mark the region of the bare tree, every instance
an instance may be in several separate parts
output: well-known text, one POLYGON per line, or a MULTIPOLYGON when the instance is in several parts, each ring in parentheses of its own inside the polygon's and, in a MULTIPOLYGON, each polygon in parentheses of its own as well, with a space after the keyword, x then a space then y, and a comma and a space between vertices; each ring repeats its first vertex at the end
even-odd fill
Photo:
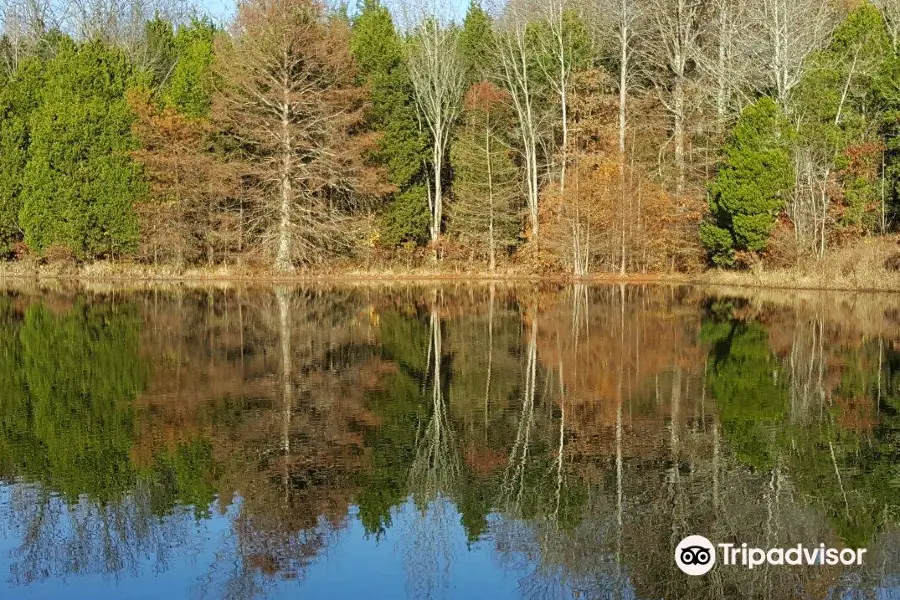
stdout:
POLYGON ((775 99, 784 110, 789 106, 791 93, 802 79, 808 56, 822 45, 830 34, 835 21, 835 13, 831 2, 820 0, 760 0, 752 3, 753 29, 759 33, 759 55, 766 74, 763 83, 766 88, 774 90, 775 99))
POLYGON ((408 67, 415 94, 418 111, 431 133, 432 148, 433 191, 429 196, 431 216, 431 238, 434 243, 440 237, 443 214, 443 184, 444 168, 451 134, 454 125, 462 110, 462 99, 465 88, 465 70, 458 51, 458 29, 441 24, 434 14, 425 14, 412 33, 410 41, 408 67))
POLYGON ((599 8, 602 16, 601 31, 613 40, 618 60, 618 111, 617 124, 618 128, 619 178, 620 189, 623 193, 621 217, 620 248, 621 255, 620 272, 624 274, 626 268, 625 227, 624 219, 626 204, 631 202, 631 198, 624 196, 627 160, 626 151, 626 144, 628 120, 628 99, 634 59, 634 39, 641 15, 640 7, 635 0, 605 0, 599 8))
POLYGON ((700 56, 700 66, 712 82, 710 93, 715 113, 715 133, 720 141, 724 135, 728 122, 740 112, 740 108, 749 100, 748 92, 758 86, 763 70, 755 59, 756 47, 758 39, 749 28, 750 22, 749 6, 745 0, 710 0, 712 33, 711 42, 706 52, 700 56))
POLYGON ((52 28, 59 27, 58 8, 48 0, 0 0, 0 67, 8 73, 14 72, 23 58, 34 51, 45 32, 52 28))
POLYGON ((672 135, 676 173, 676 196, 681 197, 684 193, 686 177, 685 143, 686 139, 686 99, 688 80, 700 54, 701 18, 706 4, 706 0, 647 0, 646 9, 649 20, 647 43, 648 59, 652 64, 655 82, 662 101, 672 116, 672 135))
POLYGON ((498 58, 500 66, 499 79, 509 93, 511 102, 517 118, 519 133, 522 145, 526 199, 532 239, 537 241, 539 230, 538 204, 539 200, 538 153, 541 125, 537 108, 538 90, 534 63, 532 59, 532 49, 526 36, 528 17, 523 7, 512 7, 506 16, 503 30, 496 36, 498 58))
POLYGON ((543 72, 558 97, 559 109, 559 125, 561 132, 559 178, 559 191, 564 194, 568 160, 567 156, 569 141, 568 95, 571 82, 571 77, 576 61, 572 27, 567 21, 568 4, 566 0, 547 0, 543 7, 544 13, 543 18, 547 26, 547 35, 542 37, 543 52, 542 57, 549 59, 540 63, 543 72))
POLYGON ((65 4, 66 8, 65 17, 67 28, 75 38, 84 40, 99 39, 125 50, 139 66, 143 66, 144 57, 147 52, 145 31, 146 23, 154 18, 162 18, 177 25, 185 21, 192 13, 191 0, 72 0, 65 4))
POLYGON ((876 0, 875 4, 883 13, 890 37, 895 51, 900 47, 900 0, 876 0))
POLYGON ((324 21, 322 7, 311 0, 250 0, 240 5, 233 40, 219 39, 216 68, 223 83, 214 98, 214 116, 222 128, 246 147, 245 175, 258 181, 261 194, 258 217, 264 234, 263 248, 274 251, 276 268, 282 272, 292 271, 296 262, 308 263, 318 261, 334 251, 351 249, 352 237, 348 213, 367 192, 377 193, 377 174, 365 168, 363 158, 367 147, 363 139, 353 135, 354 128, 361 121, 363 92, 354 85, 354 68, 348 49, 346 26, 338 20, 324 21))

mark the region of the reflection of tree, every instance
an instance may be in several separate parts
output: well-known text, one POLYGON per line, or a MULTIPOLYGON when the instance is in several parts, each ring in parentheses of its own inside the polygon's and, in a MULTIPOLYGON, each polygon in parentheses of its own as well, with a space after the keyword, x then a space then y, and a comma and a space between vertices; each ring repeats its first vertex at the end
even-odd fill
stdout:
POLYGON ((430 320, 431 342, 429 354, 433 363, 430 417, 424 427, 418 432, 415 456, 410 469, 410 488, 420 503, 427 503, 442 496, 452 496, 461 471, 456 436, 449 418, 444 389, 447 374, 442 371, 443 353, 441 321, 436 308, 433 307, 430 320))
POLYGON ((522 509, 523 497, 526 491, 525 478, 531 444, 531 437, 535 419, 535 403, 537 360, 537 322, 531 324, 529 341, 526 351, 526 365, 524 371, 523 399, 515 438, 509 454, 508 464, 504 475, 499 502, 500 506, 513 515, 518 515, 522 509))
POLYGON ((322 295, 311 291, 278 287, 272 295, 264 296, 262 305, 244 315, 255 324, 253 335, 245 336, 253 345, 270 344, 261 355, 269 358, 261 364, 245 363, 250 389, 264 388, 265 394, 258 404, 246 406, 244 413, 223 423, 219 434, 227 467, 224 478, 238 499, 233 509, 233 538, 238 559, 230 569, 222 593, 231 597, 251 596, 275 578, 298 578, 345 524, 354 489, 353 480, 363 466, 361 426, 372 421, 362 402, 368 388, 360 383, 379 369, 370 345, 360 341, 369 327, 356 317, 363 311, 358 299, 351 294, 322 295), (269 388, 254 382, 260 379, 269 380, 269 388))
POLYGON ((704 330, 712 346, 713 363, 707 380, 718 401, 725 436, 741 462, 770 473, 765 500, 770 511, 776 509, 782 486, 790 486, 830 518, 840 538, 858 546, 866 546, 877 530, 882 529, 900 504, 884 495, 896 480, 900 423, 891 414, 891 393, 883 389, 884 350, 877 340, 862 343, 849 337, 843 327, 827 327, 823 315, 815 313, 809 318, 777 313, 767 315, 768 327, 761 319, 746 318, 738 308, 720 303, 704 330))
POLYGON ((162 570, 189 539, 192 523, 219 508, 233 532, 211 572, 207 596, 251 597, 284 579, 298 578, 344 534, 352 504, 366 531, 398 542, 409 564, 409 595, 435 596, 447 585, 450 566, 465 551, 460 520, 470 543, 491 543, 505 565, 525 573, 519 590, 528 597, 629 598, 633 597, 738 598, 822 597, 844 587, 864 591, 891 574, 899 540, 900 356, 894 335, 836 321, 828 312, 727 300, 704 306, 700 293, 665 287, 578 287, 564 291, 517 291, 495 284, 439 290, 400 286, 391 290, 318 289, 159 291, 85 301, 54 297, 39 304, 15 294, 0 299, 0 476, 19 479, 6 518, 22 541, 13 579, 18 583, 73 573, 124 573, 152 562, 162 570), (682 577, 672 566, 672 544, 686 532, 765 545, 820 541, 867 546, 875 557, 862 573, 830 569, 717 570, 701 582, 682 577), (57 431, 74 451, 68 456, 50 448, 57 431), (55 407, 49 399, 57 388, 74 399, 55 407), (109 458, 106 466, 87 474, 71 471, 109 458))
POLYGON ((173 558, 173 548, 185 543, 193 520, 189 510, 180 507, 161 519, 154 511, 154 500, 143 479, 134 491, 114 502, 100 504, 83 497, 75 502, 67 502, 61 498, 52 496, 37 486, 18 486, 13 493, 8 515, 2 515, 22 529, 22 543, 12 567, 11 580, 16 584, 27 584, 37 580, 72 575, 138 573, 146 557, 152 557, 154 569, 166 570, 173 558))
POLYGON ((4 517, 23 534, 12 577, 17 584, 70 574, 135 572, 144 556, 153 556, 159 568, 167 566, 171 545, 184 535, 190 512, 175 504, 196 505, 197 514, 204 514, 213 496, 206 476, 213 476, 208 445, 200 441, 157 452, 145 467, 133 463, 135 398, 145 384, 147 373, 138 356, 139 317, 134 305, 77 302, 55 311, 48 304, 26 302, 23 312, 6 303, 0 305, 0 475, 30 482, 11 487, 12 500, 4 517))
POLYGON ((726 320, 707 323, 703 331, 704 340, 711 345, 711 361, 707 370, 707 384, 717 401, 724 431, 738 456, 748 464, 758 469, 771 469, 778 453, 777 438, 783 430, 779 426, 788 417, 788 383, 780 372, 779 362, 769 346, 767 330, 757 323, 726 320))
POLYGON ((450 373, 444 371, 444 350, 442 340, 442 324, 435 298, 430 317, 430 339, 429 352, 431 388, 430 415, 426 423, 418 429, 415 453, 409 472, 409 488, 418 510, 411 523, 406 554, 408 563, 407 570, 411 596, 429 598, 449 583, 449 572, 455 551, 451 543, 457 521, 451 500, 455 495, 462 472, 457 439, 449 415, 444 388, 450 381, 450 373))
POLYGON ((21 319, 7 312, 2 327, 4 365, 0 366, 0 388, 4 392, 0 401, 2 470, 40 482, 73 502, 83 493, 98 501, 107 501, 118 497, 133 486, 135 473, 129 455, 133 442, 133 401, 144 384, 146 373, 137 355, 139 322, 134 307, 78 304, 63 314, 55 314, 43 304, 31 304, 21 319))

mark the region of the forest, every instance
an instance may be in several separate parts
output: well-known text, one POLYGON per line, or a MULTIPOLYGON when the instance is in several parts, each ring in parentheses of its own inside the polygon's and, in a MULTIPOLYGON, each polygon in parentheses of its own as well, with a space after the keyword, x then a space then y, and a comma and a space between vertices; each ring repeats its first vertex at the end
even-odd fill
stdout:
POLYGON ((900 0, 542 0, 472 1, 468 8, 426 0, 360 0, 355 6, 307 0, 240 0, 227 19, 211 17, 185 0, 0 0, 0 260, 83 263, 114 261, 172 268, 228 266, 279 273, 352 265, 381 266, 454 265, 485 273, 505 269, 583 277, 596 273, 698 272, 707 269, 791 268, 802 263, 814 271, 831 253, 853 246, 887 248, 884 270, 900 270, 897 234, 900 198, 900 0))

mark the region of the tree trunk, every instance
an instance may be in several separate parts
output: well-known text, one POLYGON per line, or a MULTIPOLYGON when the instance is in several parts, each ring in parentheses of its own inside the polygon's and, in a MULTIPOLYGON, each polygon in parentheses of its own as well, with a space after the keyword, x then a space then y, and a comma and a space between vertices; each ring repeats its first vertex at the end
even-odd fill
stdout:
POLYGON ((292 392, 291 373, 292 369, 290 316, 289 311, 289 294, 286 289, 281 288, 276 291, 279 310, 279 331, 281 339, 282 369, 282 438, 281 443, 283 455, 283 481, 286 504, 289 498, 289 488, 290 425, 292 414, 292 392))
POLYGON ((433 211, 431 229, 431 236, 432 242, 437 242, 441 232, 442 208, 442 170, 443 154, 440 140, 435 139, 433 151, 434 171, 434 196, 433 211))
POLYGON ((488 189, 489 211, 488 233, 489 253, 489 267, 492 274, 495 270, 495 251, 494 228, 494 203, 493 172, 491 138, 490 126, 488 120, 485 130, 485 140, 486 156, 488 172, 488 189))
MULTIPOLYGON (((618 116, 618 136, 620 197, 620 205, 622 210, 620 248, 621 255, 620 260, 620 274, 624 275, 626 270, 625 225, 626 182, 625 171, 626 155, 627 93, 628 50, 629 28, 627 6, 627 0, 621 0, 620 9, 620 40, 619 91, 618 116)), ((627 201, 630 202, 630 196, 627 201)))
POLYGON ((676 75, 674 94, 674 130, 675 160, 677 173, 676 188, 676 195, 679 199, 683 196, 685 184, 685 174, 684 127, 684 87, 683 74, 676 75))
POLYGON ((292 166, 289 104, 287 97, 282 107, 282 155, 280 181, 281 202, 280 207, 280 220, 278 234, 278 249, 276 261, 276 269, 282 273, 291 272, 293 268, 291 241, 292 233, 291 214, 292 194, 291 172, 292 166))

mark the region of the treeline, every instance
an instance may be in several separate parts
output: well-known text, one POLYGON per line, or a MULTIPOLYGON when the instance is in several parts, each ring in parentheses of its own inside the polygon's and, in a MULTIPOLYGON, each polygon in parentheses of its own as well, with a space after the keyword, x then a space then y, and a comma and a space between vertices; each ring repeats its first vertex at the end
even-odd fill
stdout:
POLYGON ((239 3, 232 23, 226 29, 172 1, 131 0, 63 9, 50 1, 3 0, 0 45, 0 257, 131 258, 156 265, 271 265, 283 272, 325 261, 454 260, 494 268, 510 261, 581 276, 597 271, 693 270, 705 265, 746 266, 761 260, 784 267, 860 238, 892 233, 900 204, 900 149, 895 134, 900 120, 900 1, 791 0, 512 0, 492 11, 473 1, 460 24, 433 8, 406 3, 390 9, 376 0, 362 0, 354 8, 325 6, 313 0, 249 0, 239 3))

